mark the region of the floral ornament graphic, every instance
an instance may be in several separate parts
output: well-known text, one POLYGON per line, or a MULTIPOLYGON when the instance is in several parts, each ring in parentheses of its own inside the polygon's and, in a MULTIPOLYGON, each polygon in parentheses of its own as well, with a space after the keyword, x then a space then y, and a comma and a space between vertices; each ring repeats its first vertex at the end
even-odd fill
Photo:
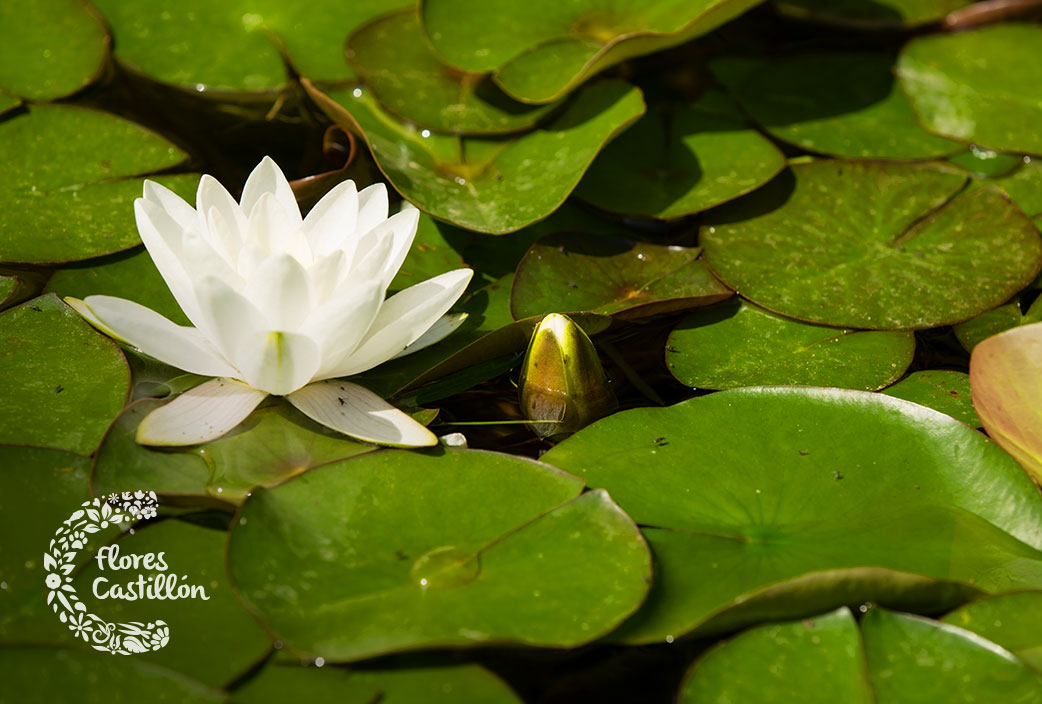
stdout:
POLYGON ((95 499, 83 503, 57 530, 44 556, 45 584, 48 590, 47 601, 62 622, 77 636, 97 650, 125 655, 158 650, 169 642, 169 628, 164 621, 113 623, 88 612, 71 583, 77 552, 86 547, 87 536, 110 526, 130 521, 155 517, 159 501, 154 492, 135 491, 112 495, 106 499, 95 499))
POLYGON ((389 286, 413 244, 420 212, 410 206, 389 217, 387 188, 379 182, 358 192, 352 180, 337 185, 303 218, 288 181, 272 159, 265 157, 249 176, 239 203, 211 176, 201 177, 194 208, 160 184, 145 180, 142 198, 135 200, 136 221, 143 242, 177 302, 194 327, 179 326, 154 311, 129 300, 100 295, 66 301, 100 331, 155 358, 187 372, 215 378, 189 390, 144 418, 136 434, 140 444, 166 446, 195 444, 221 437, 245 419, 269 394, 282 396, 311 419, 352 437, 379 444, 406 447, 436 445, 436 435, 365 387, 341 380, 437 342, 457 328, 464 316, 446 314, 466 289, 473 273, 469 268, 450 271, 385 297, 389 286))

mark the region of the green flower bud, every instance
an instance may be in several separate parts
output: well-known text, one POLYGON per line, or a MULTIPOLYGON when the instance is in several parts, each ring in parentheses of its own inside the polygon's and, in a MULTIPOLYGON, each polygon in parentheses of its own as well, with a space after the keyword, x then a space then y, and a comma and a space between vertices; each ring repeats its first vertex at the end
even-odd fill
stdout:
POLYGON ((547 437, 571 434, 615 409, 617 404, 593 344, 585 332, 568 317, 560 314, 550 314, 544 317, 533 333, 524 361, 519 387, 521 409, 526 418, 532 421, 558 421, 554 422, 533 422, 530 427, 538 436, 547 437))

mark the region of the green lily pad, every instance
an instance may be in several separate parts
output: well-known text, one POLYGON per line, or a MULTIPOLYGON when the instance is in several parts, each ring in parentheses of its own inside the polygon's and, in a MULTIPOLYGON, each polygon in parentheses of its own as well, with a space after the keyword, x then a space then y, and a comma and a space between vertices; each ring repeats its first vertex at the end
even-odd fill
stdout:
POLYGON ((685 677, 678 700, 682 704, 729 701, 751 704, 787 704, 794 701, 809 704, 869 704, 874 700, 864 673, 864 659, 856 621, 846 607, 833 612, 799 621, 765 625, 750 629, 708 652, 694 664, 685 677))
POLYGON ((389 287, 393 290, 402 290, 443 273, 464 267, 465 264, 460 254, 448 240, 438 223, 428 215, 421 213, 417 230, 412 246, 389 287))
POLYGON ((914 402, 946 414, 975 428, 980 427, 980 422, 973 407, 971 399, 969 376, 962 372, 947 370, 928 370, 915 372, 881 392, 886 395, 914 402))
POLYGON ((676 379, 689 386, 707 389, 730 389, 744 386, 792 384, 874 390, 887 386, 902 376, 912 360, 915 349, 914 334, 901 332, 861 331, 809 324, 775 314, 744 302, 697 311, 684 318, 670 335, 666 351, 667 366, 676 379))
POLYGON ((257 676, 235 692, 235 704, 280 704, 289 700, 302 698, 315 703, 369 704, 377 701, 381 704, 410 704, 421 701, 425 704, 521 704, 516 695, 492 673, 477 665, 431 666, 380 669, 306 668, 281 665, 269 665, 257 676))
POLYGON ((964 148, 962 144, 929 133, 919 125, 908 101, 893 77, 894 57, 886 54, 858 52, 817 52, 766 62, 751 75, 736 95, 750 117, 779 139, 813 152, 852 158, 927 159, 955 153, 964 148))
POLYGON ((971 351, 982 341, 1001 332, 1021 326, 1042 322, 1042 303, 1037 299, 1025 313, 1022 309, 1021 304, 1015 301, 979 315, 965 322, 954 326, 955 335, 966 350, 971 351))
POLYGON ((675 218, 704 210, 742 195, 765 183, 785 166, 784 156, 773 144, 748 125, 721 94, 713 92, 694 103, 668 112, 648 113, 622 135, 607 146, 594 162, 577 189, 578 196, 598 207, 610 212, 666 219, 675 218))
POLYGON ((1042 242, 1034 225, 993 186, 960 194, 966 183, 966 175, 949 167, 865 161, 815 160, 792 164, 793 181, 779 178, 763 189, 714 212, 714 222, 704 226, 700 236, 709 268, 727 284, 760 306, 791 317, 841 327, 876 329, 919 329, 960 322, 999 305, 1030 283, 1042 264, 1042 242))
POLYGON ((716 632, 762 619, 804 616, 871 599, 893 607, 928 611, 954 606, 979 589, 991 592, 1037 585, 1042 577, 1042 508, 1036 489, 1013 459, 970 427, 932 409, 874 393, 804 387, 775 387, 726 391, 693 399, 667 408, 642 408, 621 412, 597 422, 554 447, 541 459, 586 479, 591 487, 606 489, 643 529, 656 557, 656 579, 645 605, 616 636, 630 643, 656 642, 691 632, 716 632))
POLYGON ((1 268, 0 275, 0 311, 24 301, 38 294, 44 283, 48 280, 49 272, 44 271, 33 268, 1 268))
POLYGON ((966 170, 978 178, 999 178, 1006 175, 1015 170, 1022 164, 1024 159, 1031 159, 1019 155, 982 148, 976 145, 971 145, 966 150, 948 158, 948 162, 966 170))
POLYGON ((21 101, 17 98, 0 91, 0 115, 5 113, 21 104, 21 101))
POLYGON ((972 0, 775 0, 783 12, 792 16, 830 24, 867 29, 924 24, 943 19, 947 14, 972 4, 972 0))
POLYGON ((4 3, 0 10, 0 89, 33 100, 49 100, 65 96, 77 91, 98 77, 108 57, 109 35, 101 19, 89 4, 76 0, 27 0, 23 2, 4 3))
POLYGON ((222 693, 180 675, 144 662, 139 656, 117 657, 104 653, 43 647, 0 647, 0 668, 5 672, 5 691, 17 693, 19 704, 48 704, 71 701, 81 704, 137 704, 144 699, 159 704, 203 704, 224 702, 227 698, 222 693))
POLYGON ((5 401, 0 407, 0 444, 21 444, 55 448, 83 455, 91 454, 100 441, 109 423, 122 409, 130 389, 130 375, 126 360, 115 342, 98 333, 77 314, 53 295, 45 295, 0 314, 0 387, 4 388, 5 401))
POLYGON ((343 43, 351 31, 378 15, 407 6, 407 0, 365 0, 358 2, 341 2, 337 0, 315 0, 305 5, 268 0, 237 0, 215 3, 204 0, 187 0, 175 3, 159 0, 128 3, 121 0, 95 0, 94 5, 102 12, 112 31, 117 59, 158 81, 201 91, 266 91, 278 88, 289 81, 283 51, 297 73, 318 80, 346 80, 355 77, 343 58, 343 43))
POLYGON ((511 294, 511 313, 518 319, 553 312, 587 311, 624 318, 633 318, 676 311, 714 303, 731 296, 732 292, 711 274, 699 258, 700 248, 658 245, 609 235, 562 233, 542 238, 530 249, 518 267, 511 294))
MULTIPOLYGON (((78 260, 124 250, 140 243, 134 218, 133 200, 141 195, 142 176, 183 163, 187 156, 170 142, 138 125, 107 113, 65 105, 37 105, 0 123, 0 160, 7 165, 0 182, 0 261, 42 263, 78 260)), ((153 178, 191 200, 198 183, 198 175, 157 176, 153 178)))
POLYGON ((531 127, 555 108, 555 104, 536 106, 519 103, 502 92, 486 73, 468 73, 443 64, 426 43, 415 9, 410 8, 402 12, 380 17, 357 30, 348 40, 347 55, 350 64, 383 106, 398 116, 434 131, 469 134, 499 134, 520 131, 531 127))
POLYGON ((542 0, 520 4, 511 0, 422 0, 420 9, 423 26, 436 52, 450 64, 469 71, 482 72, 495 70, 495 80, 506 92, 523 101, 538 103, 554 100, 597 73, 624 60, 675 46, 707 33, 750 9, 763 0, 698 0, 694 2, 629 0, 606 7, 591 0, 567 3, 542 0))
POLYGON ((1042 702, 1042 678, 1010 653, 959 628, 912 615, 891 613, 873 608, 861 622, 865 656, 876 701, 918 703, 996 701, 1034 703, 1042 702))
POLYGON ((162 450, 139 445, 135 439, 137 428, 144 416, 164 403, 143 399, 127 407, 111 426, 98 451, 91 478, 93 491, 99 495, 145 487, 163 496, 172 497, 179 503, 223 506, 240 504, 254 487, 275 485, 312 467, 372 450, 372 446, 350 440, 307 419, 286 404, 259 409, 229 434, 212 442, 185 450, 162 450))
POLYGON ((982 182, 994 184, 1003 189, 1025 214, 1033 218, 1042 215, 1042 159, 1033 159, 1029 157, 1023 157, 1020 161, 1018 168, 1002 177, 982 182))
POLYGON ((613 629, 642 602, 650 580, 650 557, 637 529, 602 491, 582 494, 582 481, 531 460, 481 451, 451 450, 431 453, 385 451, 318 468, 274 488, 255 490, 243 505, 229 542, 229 571, 243 601, 293 650, 330 661, 354 660, 394 651, 423 647, 510 643, 569 648, 595 639, 613 629))
POLYGON ((44 290, 62 298, 71 297, 82 299, 90 295, 109 295, 135 301, 157 312, 180 325, 191 325, 174 298, 147 251, 142 246, 98 260, 92 260, 71 265, 54 272, 44 290))
POLYGON ((639 90, 615 79, 591 84, 554 119, 535 130, 515 137, 462 137, 424 132, 383 112, 369 91, 361 88, 329 90, 325 95, 306 82, 309 94, 335 123, 365 138, 378 165, 394 187, 421 210, 465 228, 497 234, 515 231, 550 214, 564 202, 600 149, 644 112, 644 104, 639 90))
POLYGON ((1042 62, 1037 61, 1037 46, 1042 40, 1042 25, 1010 23, 997 24, 966 32, 928 35, 916 38, 905 46, 897 63, 898 78, 922 124, 932 132, 1002 151, 1042 154, 1042 134, 1034 127, 1042 121, 1042 62))
POLYGON ((944 622, 975 633, 1011 652, 1027 665, 1042 673, 1042 591, 1027 591, 984 598, 953 611, 943 618, 944 622))

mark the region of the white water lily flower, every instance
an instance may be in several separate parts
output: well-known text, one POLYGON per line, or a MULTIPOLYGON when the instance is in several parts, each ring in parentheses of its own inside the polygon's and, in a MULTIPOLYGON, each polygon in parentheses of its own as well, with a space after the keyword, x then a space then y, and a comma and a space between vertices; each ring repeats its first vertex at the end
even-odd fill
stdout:
POLYGON ((182 310, 195 327, 180 326, 144 306, 124 299, 100 295, 66 301, 99 330, 161 361, 188 372, 217 378, 191 389, 148 415, 138 427, 137 442, 149 445, 185 445, 209 441, 228 432, 248 416, 269 394, 282 396, 313 420, 358 439, 394 446, 435 446, 437 439, 429 430, 364 387, 340 380, 440 340, 462 322, 462 316, 445 315, 468 285, 473 271, 462 269, 442 274, 385 298, 387 289, 406 256, 417 230, 419 212, 410 207, 388 218, 388 193, 382 183, 358 191, 351 180, 334 187, 303 219, 287 179, 267 156, 250 175, 238 204, 212 176, 202 176, 194 208, 160 184, 145 180, 143 197, 134 202, 141 239, 182 310))

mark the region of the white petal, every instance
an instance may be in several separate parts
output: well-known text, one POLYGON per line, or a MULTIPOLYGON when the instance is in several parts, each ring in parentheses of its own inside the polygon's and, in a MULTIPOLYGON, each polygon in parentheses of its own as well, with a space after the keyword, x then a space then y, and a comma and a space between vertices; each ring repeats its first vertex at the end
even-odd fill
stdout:
POLYGON ((103 330, 165 363, 191 373, 207 376, 234 376, 237 372, 223 358, 214 345, 195 328, 180 326, 148 308, 129 300, 110 296, 96 295, 88 297, 75 307, 79 312, 84 305, 96 320, 103 324, 103 330))
POLYGON ((352 286, 344 295, 332 298, 314 311, 308 318, 300 333, 316 341, 322 353, 322 363, 315 376, 321 378, 327 372, 334 370, 354 351, 375 319, 384 300, 385 288, 381 282, 373 280, 352 286))
POLYGON ((263 336, 254 336, 251 340, 251 347, 255 354, 251 359, 247 359, 240 368, 245 381, 254 387, 276 395, 286 395, 299 389, 312 380, 319 368, 321 361, 321 353, 317 343, 302 334, 286 332, 270 332, 263 336))
POLYGON ((468 268, 445 273, 399 292, 384 302, 376 319, 367 333, 366 337, 356 350, 345 362, 332 372, 330 376, 347 376, 361 372, 376 366, 400 353, 427 331, 458 299, 466 288, 473 274, 468 268))
POLYGON ((346 266, 346 256, 342 250, 336 250, 328 255, 317 259, 308 269, 308 278, 311 284, 315 301, 320 304, 330 298, 339 285, 347 271, 346 266))
POLYGON ((388 194, 385 184, 378 182, 358 192, 359 204, 357 223, 355 228, 358 235, 364 235, 377 225, 387 219, 389 209, 388 194))
POLYGON ((268 394, 233 380, 217 378, 188 390, 169 403, 149 413, 138 426, 136 438, 138 443, 145 445, 164 446, 176 446, 196 444, 213 440, 232 430, 254 410, 268 394))
POLYGON ((244 372, 244 366, 254 363, 264 339, 270 330, 265 316, 249 301, 227 283, 219 278, 208 276, 197 281, 195 288, 200 307, 201 324, 196 324, 215 344, 227 361, 240 372, 244 372))
POLYGON ((460 327, 469 315, 465 313, 457 313, 453 314, 447 314, 438 319, 432 326, 417 339, 391 359, 396 359, 436 344, 460 327))
POLYGON ((310 265, 313 259, 309 245, 299 230, 300 223, 294 223, 286 217, 283 208, 277 201, 275 195, 263 194, 252 211, 249 219, 247 241, 258 245, 270 255, 288 253, 298 259, 302 264, 310 265))
POLYGON ((285 218, 296 228, 302 223, 299 207, 288 181, 276 163, 269 157, 265 156, 260 163, 251 173, 244 187, 241 202, 242 211, 247 217, 251 217, 254 209, 265 194, 271 194, 279 205, 280 210, 285 218))
POLYGON ((355 182, 348 180, 336 186, 323 196, 308 214, 303 223, 302 231, 316 257, 323 256, 344 246, 348 239, 354 237, 359 205, 355 182))
POLYGON ((372 392, 358 385, 346 382, 325 381, 313 383, 291 394, 287 398, 297 409, 317 422, 345 434, 368 442, 399 447, 413 447, 432 446, 437 444, 437 437, 425 427, 372 392))
POLYGON ((135 211, 136 221, 140 236, 154 263, 183 312, 194 323, 199 327, 199 309, 192 282, 180 260, 181 246, 184 234, 183 228, 155 203, 142 198, 135 200, 135 211))
POLYGON ((253 242, 246 242, 240 251, 236 266, 239 273, 243 278, 248 280, 252 277, 256 270, 267 257, 266 251, 253 242))
POLYGON ((198 214, 196 210, 179 196, 169 189, 156 182, 149 180, 145 180, 143 186, 143 198, 147 201, 159 206, 164 212, 184 229, 198 228, 198 214))
POLYGON ((295 258, 287 254, 276 254, 266 259, 251 277, 243 293, 265 316, 268 322, 267 330, 298 331, 314 307, 307 272, 295 258))
POLYGON ((238 274, 237 267, 232 266, 228 261, 206 238, 194 231, 187 231, 182 242, 182 248, 179 259, 186 272, 191 272, 192 279, 196 279, 206 276, 213 276, 223 280, 233 287, 239 289, 244 288, 245 280, 238 274))
POLYGON ((411 246, 416 234, 420 212, 414 208, 408 208, 396 214, 390 218, 374 227, 366 237, 372 237, 379 234, 390 233, 393 241, 388 254, 382 263, 381 278, 389 284, 401 266, 411 246))
MULTIPOLYGON (((232 236, 240 243, 246 238, 248 219, 234 199, 228 192, 216 179, 209 175, 205 175, 201 178, 196 197, 196 208, 198 212, 209 218, 212 210, 217 212, 224 226, 224 232, 220 233, 232 236)), ((211 235, 219 234, 211 231, 211 235)))
POLYGON ((349 260, 344 280, 348 281, 369 280, 383 280, 383 273, 387 261, 391 254, 394 243, 393 233, 379 228, 361 238, 353 260, 349 260))

